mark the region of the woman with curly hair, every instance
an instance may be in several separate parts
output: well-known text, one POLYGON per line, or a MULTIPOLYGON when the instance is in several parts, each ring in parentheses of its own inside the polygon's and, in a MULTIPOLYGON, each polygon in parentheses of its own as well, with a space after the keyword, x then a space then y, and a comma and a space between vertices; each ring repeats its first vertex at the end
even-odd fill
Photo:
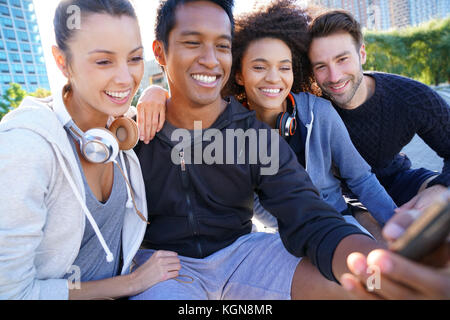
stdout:
MULTIPOLYGON (((244 106, 256 112, 256 117, 278 131, 296 154, 299 161, 305 168, 324 200, 342 213, 348 222, 359 225, 352 215, 354 209, 347 204, 342 194, 340 178, 344 180, 381 226, 393 215, 396 205, 378 181, 368 165, 356 150, 341 119, 328 101, 317 96, 311 69, 307 57, 309 40, 308 24, 311 19, 307 11, 302 9, 289 0, 281 0, 238 17, 235 22, 235 32, 232 46, 233 60, 231 76, 222 94, 236 97, 244 106)), ((150 114, 155 114, 156 101, 165 101, 166 92, 160 89, 151 89, 141 99, 138 114, 147 116, 144 122, 148 124, 151 120, 150 114)), ((277 228, 277 220, 263 209, 255 195, 255 217, 268 227, 277 228)), ((367 228, 379 239, 379 226, 373 221, 367 228)), ((148 131, 143 130, 144 140, 148 142, 151 137, 148 131)))

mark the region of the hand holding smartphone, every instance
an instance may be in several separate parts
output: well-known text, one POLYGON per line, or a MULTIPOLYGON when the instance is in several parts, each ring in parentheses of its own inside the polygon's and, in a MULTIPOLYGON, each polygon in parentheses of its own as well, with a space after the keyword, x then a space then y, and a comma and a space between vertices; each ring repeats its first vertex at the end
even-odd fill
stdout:
POLYGON ((399 238, 390 246, 390 250, 415 261, 418 261, 433 251, 446 241, 450 233, 450 188, 447 192, 421 214, 408 228, 403 235, 399 238))

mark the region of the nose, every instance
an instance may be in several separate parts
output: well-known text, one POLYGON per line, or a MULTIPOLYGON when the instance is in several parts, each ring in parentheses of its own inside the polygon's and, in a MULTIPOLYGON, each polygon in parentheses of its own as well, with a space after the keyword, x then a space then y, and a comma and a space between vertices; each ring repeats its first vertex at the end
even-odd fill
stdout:
POLYGON ((338 83, 341 79, 341 73, 338 68, 334 66, 330 66, 328 70, 328 82, 334 83, 338 83))
POLYGON ((268 82, 272 83, 276 83, 280 81, 281 79, 280 74, 277 68, 273 67, 275 68, 270 68, 266 74, 265 79, 268 82))
POLYGON ((115 76, 115 81, 117 84, 124 85, 128 85, 133 82, 133 79, 132 72, 129 65, 127 63, 123 63, 118 66, 115 76))
POLYGON ((209 45, 205 45, 203 52, 199 59, 199 63, 210 69, 214 69, 215 67, 219 65, 219 61, 218 61, 216 53, 215 46, 209 45))

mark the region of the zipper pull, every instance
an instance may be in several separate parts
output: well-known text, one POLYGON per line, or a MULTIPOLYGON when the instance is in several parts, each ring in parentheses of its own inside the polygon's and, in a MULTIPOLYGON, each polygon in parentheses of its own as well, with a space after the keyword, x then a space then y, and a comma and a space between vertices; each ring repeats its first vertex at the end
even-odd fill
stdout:
POLYGON ((181 168, 181 169, 183 172, 186 171, 186 165, 184 157, 184 150, 181 150, 179 153, 181 168))

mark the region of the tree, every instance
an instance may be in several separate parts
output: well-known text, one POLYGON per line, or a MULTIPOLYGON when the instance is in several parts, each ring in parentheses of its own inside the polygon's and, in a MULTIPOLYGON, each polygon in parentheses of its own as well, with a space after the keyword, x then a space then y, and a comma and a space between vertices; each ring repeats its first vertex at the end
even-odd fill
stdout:
POLYGON ((10 111, 18 107, 21 103, 24 98, 28 95, 38 98, 44 98, 50 96, 51 92, 47 90, 42 88, 38 88, 35 92, 29 93, 22 89, 21 85, 16 83, 11 83, 10 86, 0 98, 0 119, 10 111))
POLYGON ((404 29, 394 31, 382 32, 375 32, 371 31, 365 32, 365 37, 366 49, 368 53, 365 69, 393 73, 398 74, 418 80, 427 84, 437 84, 450 81, 450 66, 448 58, 448 54, 450 51, 450 18, 442 20, 434 20, 416 27, 411 27, 404 29))
POLYGON ((28 94, 31 96, 38 98, 45 98, 51 95, 51 92, 48 90, 42 88, 38 88, 35 92, 28 94))
POLYGON ((0 118, 1 118, 11 110, 12 110, 18 107, 24 98, 27 94, 27 92, 26 91, 22 89, 21 85, 16 83, 11 83, 10 86, 1 97, 0 106, 0 118))

